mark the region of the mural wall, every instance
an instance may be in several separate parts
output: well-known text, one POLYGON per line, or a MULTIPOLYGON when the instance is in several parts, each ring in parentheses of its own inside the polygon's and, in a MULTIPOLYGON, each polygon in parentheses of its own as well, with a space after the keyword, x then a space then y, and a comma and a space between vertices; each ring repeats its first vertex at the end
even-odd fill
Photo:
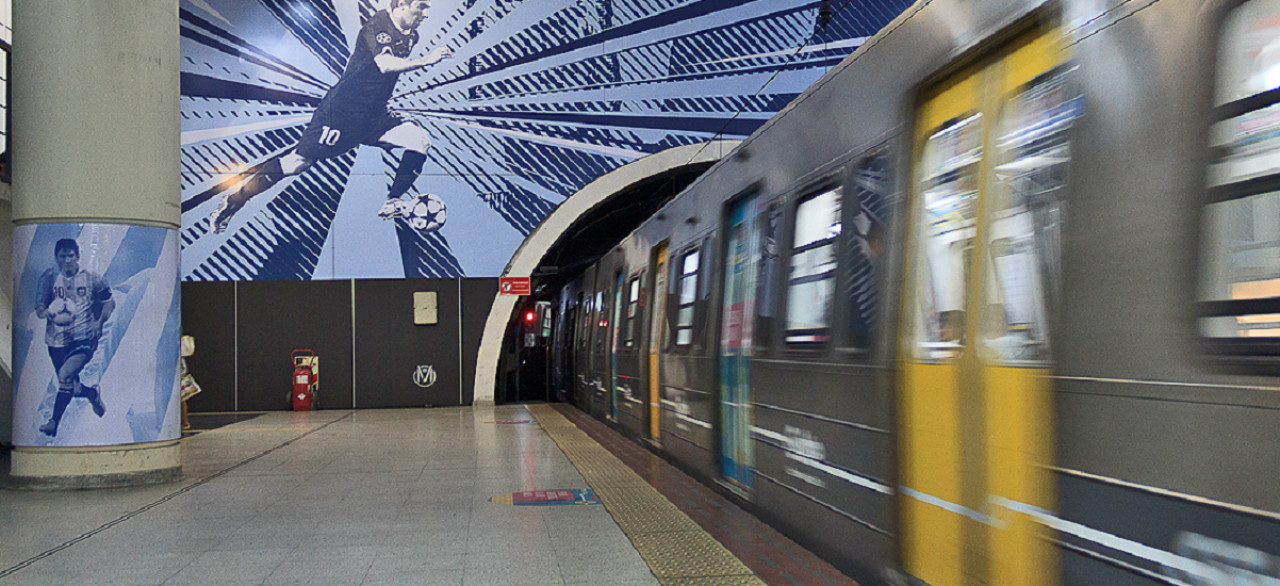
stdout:
POLYGON ((620 165, 674 146, 747 136, 909 5, 908 0, 832 0, 829 18, 820 17, 822 2, 799 0, 435 0, 431 3, 403 0, 181 0, 182 84, 182 279, 195 281, 497 276, 526 235, 567 196, 620 165))
POLYGON ((13 440, 17 446, 111 445, 176 439, 180 436, 177 397, 181 298, 176 273, 179 253, 176 233, 173 229, 117 224, 44 224, 18 226, 14 232, 15 293, 13 334, 14 396, 13 440))

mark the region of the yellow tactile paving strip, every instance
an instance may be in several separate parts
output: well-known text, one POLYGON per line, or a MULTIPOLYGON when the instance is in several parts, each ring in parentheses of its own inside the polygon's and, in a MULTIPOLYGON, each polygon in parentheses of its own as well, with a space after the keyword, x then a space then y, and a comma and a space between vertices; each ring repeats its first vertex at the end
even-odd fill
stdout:
POLYGON ((751 570, 638 475, 549 405, 528 405, 529 411, 575 466, 663 585, 682 586, 715 585, 761 585, 765 584, 751 570))

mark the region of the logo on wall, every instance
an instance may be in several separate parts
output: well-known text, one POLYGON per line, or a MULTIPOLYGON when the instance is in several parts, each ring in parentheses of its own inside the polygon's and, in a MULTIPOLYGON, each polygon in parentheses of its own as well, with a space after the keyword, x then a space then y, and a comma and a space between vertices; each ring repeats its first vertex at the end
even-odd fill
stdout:
POLYGON ((114 224, 49 224, 19 226, 14 231, 15 304, 13 316, 14 444, 26 446, 113 445, 179 438, 178 417, 180 310, 177 276, 179 247, 176 230, 114 224))
POLYGON ((426 277, 443 278, 498 276, 528 234, 570 195, 617 167, 678 145, 746 137, 911 4, 910 0, 849 0, 821 27, 817 3, 807 0, 696 2, 681 0, 543 2, 498 0, 436 0, 424 19, 415 19, 405 4, 365 0, 180 0, 182 71, 182 279, 196 281, 426 277), (382 49, 424 66, 396 74, 380 74, 370 63, 382 49), (439 206, 428 202, 429 219, 409 212, 409 203, 437 193, 439 206))
POLYGON ((435 384, 437 379, 437 375, 433 365, 419 365, 413 375, 413 381, 418 387, 427 388, 435 384))

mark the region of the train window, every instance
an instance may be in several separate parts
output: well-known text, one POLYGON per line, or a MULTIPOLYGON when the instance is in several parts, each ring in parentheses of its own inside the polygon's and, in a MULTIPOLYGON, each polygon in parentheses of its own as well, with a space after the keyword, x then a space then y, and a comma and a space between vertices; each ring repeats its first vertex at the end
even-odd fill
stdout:
POLYGON ((581 302, 581 308, 579 313, 578 326, 578 345, 580 349, 586 349, 588 343, 593 305, 590 296, 586 296, 585 301, 581 302))
POLYGON ((757 292, 758 305, 756 326, 753 337, 757 345, 764 346, 768 344, 775 319, 776 305, 776 284, 780 270, 778 240, 780 236, 783 208, 780 204, 772 204, 762 213, 758 226, 760 231, 759 244, 761 248, 758 273, 757 292))
POLYGON ((862 158, 855 168, 851 181, 846 237, 848 241, 845 248, 847 257, 845 299, 849 312, 847 330, 849 347, 863 349, 870 346, 874 329, 879 298, 879 289, 882 278, 885 230, 889 214, 887 157, 883 152, 862 158))
POLYGON ((987 231, 986 294, 981 312, 979 353, 988 361, 1010 363, 1048 360, 1047 308, 1059 286, 1062 192, 1065 185, 1069 148, 1068 132, 1081 110, 1081 97, 1069 83, 1070 68, 1051 71, 1029 83, 1004 103, 996 139, 993 190, 987 205, 987 231))
POLYGON ((786 326, 785 340, 789 343, 806 344, 826 342, 830 337, 830 321, 837 263, 836 244, 841 231, 841 188, 834 188, 811 196, 801 201, 797 207, 787 291, 786 326))
POLYGON ((923 209, 919 228, 924 232, 919 250, 922 257, 917 264, 923 286, 915 288, 921 293, 914 307, 919 314, 915 322, 916 355, 922 359, 942 360, 957 357, 966 342, 966 314, 968 272, 976 227, 975 200, 978 192, 979 166, 982 156, 983 122, 980 113, 952 119, 931 134, 925 143, 922 164, 923 209))
POLYGON ((697 294, 699 259, 700 249, 695 248, 683 256, 680 266, 679 291, 678 306, 675 333, 676 345, 682 346, 691 344, 693 339, 694 310, 697 294))
POLYGON ((631 279, 629 287, 626 316, 627 321, 625 331, 625 346, 629 348, 634 346, 635 332, 635 324, 638 313, 638 308, 640 301, 640 276, 636 276, 631 279))
MULTIPOLYGON (((596 318, 596 326, 602 330, 608 327, 609 321, 609 307, 608 302, 611 296, 610 291, 608 289, 597 293, 596 302, 597 311, 596 318)), ((596 343, 595 352, 600 353, 606 351, 606 331, 600 331, 595 335, 596 343)))
POLYGON ((1209 200, 1203 219, 1199 330, 1208 340, 1211 353, 1280 356, 1280 222, 1275 221, 1280 215, 1280 1, 1254 0, 1235 8, 1224 21, 1218 60, 1214 121, 1210 136, 1211 162, 1208 174, 1209 200))

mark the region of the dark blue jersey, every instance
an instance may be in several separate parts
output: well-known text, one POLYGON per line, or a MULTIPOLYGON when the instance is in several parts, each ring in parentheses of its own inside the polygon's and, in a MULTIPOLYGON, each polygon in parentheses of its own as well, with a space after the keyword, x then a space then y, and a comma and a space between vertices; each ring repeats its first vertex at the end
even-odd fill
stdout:
POLYGON ((328 106, 344 113, 373 115, 384 112, 395 87, 399 73, 382 73, 374 60, 377 55, 387 53, 402 58, 408 58, 419 39, 417 31, 403 33, 394 24, 387 10, 381 10, 369 19, 361 29, 346 68, 337 82, 330 90, 324 100, 328 106))

